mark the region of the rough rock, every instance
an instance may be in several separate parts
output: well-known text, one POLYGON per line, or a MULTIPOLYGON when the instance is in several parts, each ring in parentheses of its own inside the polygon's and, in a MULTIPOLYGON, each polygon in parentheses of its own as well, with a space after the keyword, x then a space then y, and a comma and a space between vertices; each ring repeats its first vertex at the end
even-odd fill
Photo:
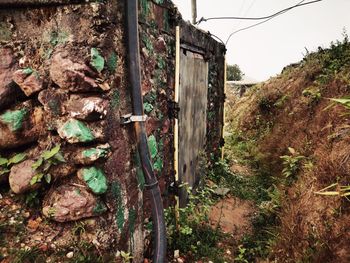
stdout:
POLYGON ((91 193, 86 190, 86 188, 72 185, 62 185, 57 188, 53 189, 49 192, 45 198, 44 202, 44 206, 42 210, 45 216, 54 220, 58 222, 62 222, 73 221, 81 219, 99 215, 107 210, 106 205, 91 193))
POLYGON ((110 146, 108 143, 107 144, 97 145, 99 146, 80 149, 73 155, 73 159, 74 163, 78 164, 89 165, 100 159, 109 157, 111 155, 110 146))
POLYGON ((30 183, 31 179, 35 176, 37 172, 33 169, 32 168, 33 163, 34 165, 34 160, 27 160, 20 163, 13 166, 12 165, 11 171, 9 177, 9 183, 11 188, 14 193, 19 194, 35 189, 40 185, 38 184, 31 185, 30 183))
POLYGON ((63 164, 56 165, 51 167, 49 171, 53 176, 55 180, 59 179, 60 178, 65 177, 72 174, 76 172, 77 168, 74 166, 67 163, 61 163, 63 164))
POLYGON ((44 107, 45 111, 50 112, 55 116, 59 116, 65 113, 66 112, 64 104, 68 99, 68 95, 66 92, 59 89, 50 88, 45 90, 44 90, 39 93, 38 99, 40 102, 44 107))
POLYGON ((109 105, 108 101, 103 99, 99 97, 84 97, 77 95, 72 95, 67 103, 66 108, 69 113, 71 117, 78 119, 85 120, 96 120, 105 118, 107 113, 108 105, 109 105))
POLYGON ((14 57, 11 49, 7 48, 0 48, 0 110, 1 110, 11 105, 12 102, 21 97, 24 96, 23 92, 19 88, 12 80, 12 78, 15 68, 16 70, 14 57))
POLYGON ((64 123, 63 124, 59 124, 58 133, 61 138, 66 140, 70 143, 84 143, 91 142, 96 140, 98 141, 102 141, 106 140, 104 130, 105 122, 96 122, 90 125, 78 120, 71 118, 64 123))
POLYGON ((21 89, 25 94, 27 96, 29 96, 43 89, 43 82, 38 73, 30 69, 22 69, 14 72, 13 76, 13 80, 21 89))
POLYGON ((163 37, 160 36, 160 38, 159 36, 155 44, 155 49, 158 53, 165 52, 167 50, 167 46, 165 41, 163 37))
POLYGON ((33 109, 30 107, 21 106, 23 107, 17 109, 5 112, 0 115, 0 148, 13 148, 27 144, 37 140, 44 131, 44 112, 41 107, 37 107, 33 109))
POLYGON ((93 78, 96 77, 96 73, 89 67, 81 61, 77 62, 73 61, 67 51, 60 50, 54 54, 51 61, 50 70, 50 77, 59 87, 63 89, 67 89, 73 92, 88 91, 98 90, 99 86, 93 78))
POLYGON ((79 170, 77 174, 79 179, 80 179, 85 182, 85 183, 91 190, 93 192, 96 194, 102 194, 106 192, 107 190, 107 180, 104 173, 102 169, 95 167, 92 167, 88 168, 83 168, 79 170))

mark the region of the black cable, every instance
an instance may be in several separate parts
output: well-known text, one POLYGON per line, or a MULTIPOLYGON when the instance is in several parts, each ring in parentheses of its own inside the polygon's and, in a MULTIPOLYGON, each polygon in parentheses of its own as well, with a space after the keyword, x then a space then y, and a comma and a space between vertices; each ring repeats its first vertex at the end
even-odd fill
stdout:
POLYGON ((229 20, 233 19, 238 20, 262 20, 271 18, 286 12, 292 9, 306 5, 312 4, 317 2, 324 1, 322 0, 313 0, 315 1, 310 1, 306 3, 299 3, 290 7, 283 9, 271 15, 260 17, 214 17, 206 18, 202 17, 196 24, 200 24, 201 22, 205 22, 211 20, 229 20))
MULTIPOLYGON (((282 12, 280 12, 274 16, 269 18, 265 20, 249 26, 242 28, 231 33, 225 43, 225 45, 227 45, 231 37, 235 34, 242 31, 252 28, 267 22, 275 17, 280 15, 290 10, 291 9, 289 9, 282 12)), ((301 6, 303 5, 318 2, 323 0, 321 0, 313 1, 305 3, 302 3, 306 0, 303 0, 294 6, 301 6)))

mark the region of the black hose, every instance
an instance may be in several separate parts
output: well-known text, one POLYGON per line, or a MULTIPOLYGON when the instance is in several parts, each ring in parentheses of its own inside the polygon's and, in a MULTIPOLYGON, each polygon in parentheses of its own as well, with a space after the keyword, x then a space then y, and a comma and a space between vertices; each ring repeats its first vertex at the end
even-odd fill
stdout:
MULTIPOLYGON (((153 171, 150 154, 148 146, 145 126, 144 122, 138 122, 137 120, 134 124, 140 158, 143 171, 146 183, 146 190, 149 190, 151 197, 154 242, 153 253, 153 263, 161 263, 165 262, 166 254, 166 232, 165 225, 163 204, 159 186, 156 176, 153 171)), ((127 6, 126 10, 128 34, 128 48, 129 70, 129 76, 132 92, 133 115, 137 116, 143 116, 143 103, 141 89, 140 55, 139 48, 138 15, 138 9, 137 0, 126 0, 127 6)))

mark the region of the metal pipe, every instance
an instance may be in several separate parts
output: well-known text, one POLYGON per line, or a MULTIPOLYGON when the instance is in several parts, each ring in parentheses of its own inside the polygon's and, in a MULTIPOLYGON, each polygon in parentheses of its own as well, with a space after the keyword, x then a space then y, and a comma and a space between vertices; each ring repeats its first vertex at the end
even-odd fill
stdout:
POLYGON ((197 1, 195 0, 191 0, 192 6, 192 24, 196 24, 197 20, 197 1))
MULTIPOLYGON (((166 256, 166 234, 164 214, 163 203, 160 190, 157 179, 152 167, 151 158, 148 146, 145 125, 143 121, 136 121, 134 125, 142 168, 146 183, 146 190, 150 191, 151 199, 154 243, 153 256, 153 263, 161 263, 165 262, 166 256)), ((131 86, 133 113, 136 116, 141 116, 144 114, 143 109, 143 102, 141 90, 140 52, 139 47, 138 16, 138 9, 137 0, 126 0, 127 32, 128 42, 129 79, 131 86)))

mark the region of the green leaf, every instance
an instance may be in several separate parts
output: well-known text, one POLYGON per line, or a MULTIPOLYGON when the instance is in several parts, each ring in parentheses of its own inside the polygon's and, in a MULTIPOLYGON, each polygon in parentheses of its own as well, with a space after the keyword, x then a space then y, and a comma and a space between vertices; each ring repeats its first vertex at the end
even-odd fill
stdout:
POLYGON ((8 159, 0 157, 0 166, 5 165, 8 163, 8 159))
POLYGON ((41 156, 32 166, 33 169, 35 170, 39 168, 43 163, 43 159, 44 160, 41 156))
POLYGON ((58 161, 61 162, 66 162, 66 161, 63 156, 61 152, 57 152, 59 153, 55 154, 54 158, 58 161))
POLYGON ((6 168, 2 168, 4 169, 0 169, 0 175, 2 175, 10 172, 10 170, 6 168))
POLYGON ((39 173, 37 174, 32 177, 30 181, 30 185, 33 185, 39 182, 41 182, 41 178, 42 179, 44 175, 43 173, 39 173))
POLYGON ((44 177, 45 180, 49 185, 52 179, 51 174, 45 174, 44 177))
POLYGON ((60 148, 60 144, 56 145, 55 147, 48 151, 44 151, 41 155, 45 160, 47 160, 51 158, 57 154, 59 152, 60 148))
POLYGON ((17 154, 8 160, 8 162, 7 166, 9 166, 11 164, 15 164, 19 163, 25 159, 26 158, 26 154, 22 153, 18 153, 20 154, 17 154))
POLYGON ((100 55, 99 51, 95 48, 91 48, 91 54, 90 52, 91 57, 91 61, 90 62, 93 67, 100 73, 103 70, 105 61, 104 62, 104 58, 100 55))

